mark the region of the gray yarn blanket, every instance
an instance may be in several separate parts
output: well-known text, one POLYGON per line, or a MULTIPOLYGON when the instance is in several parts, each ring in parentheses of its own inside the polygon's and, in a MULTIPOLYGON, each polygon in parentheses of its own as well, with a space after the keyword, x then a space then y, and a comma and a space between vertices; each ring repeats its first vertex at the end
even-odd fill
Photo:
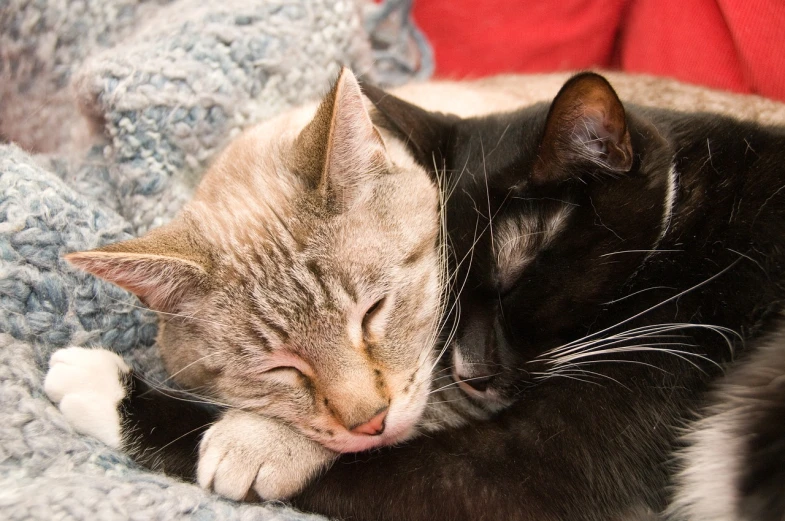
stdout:
POLYGON ((68 345, 106 347, 116 351, 155 381, 165 378, 154 347, 156 317, 122 290, 71 269, 62 259, 62 254, 130 238, 170 219, 189 196, 210 157, 243 128, 323 93, 344 63, 382 85, 430 75, 431 65, 427 44, 408 19, 409 1, 388 1, 380 6, 349 0, 8 0, 0 4, 0 518, 7 520, 112 520, 116 519, 285 520, 321 519, 274 504, 242 505, 221 499, 198 488, 139 468, 125 456, 73 431, 42 392, 42 381, 52 351, 68 345))

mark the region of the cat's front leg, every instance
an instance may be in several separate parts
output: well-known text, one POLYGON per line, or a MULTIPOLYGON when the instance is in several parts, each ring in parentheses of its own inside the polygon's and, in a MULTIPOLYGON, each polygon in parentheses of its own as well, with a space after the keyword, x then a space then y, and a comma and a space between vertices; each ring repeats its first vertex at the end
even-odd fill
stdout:
POLYGON ((230 410, 214 425, 207 431, 201 442, 197 476, 200 485, 228 498, 242 500, 253 496, 252 492, 265 500, 276 500, 287 499, 298 493, 320 473, 335 461, 338 454, 327 449, 279 421, 243 411, 230 410))
POLYGON ((66 419, 77 432, 96 438, 111 447, 128 453, 139 463, 149 468, 191 481, 195 478, 197 460, 194 455, 204 432, 221 417, 222 408, 183 391, 150 385, 130 368, 116 353, 103 349, 89 349, 78 347, 69 347, 55 352, 50 359, 49 369, 44 382, 44 389, 49 398, 56 404, 66 419))
POLYGON ((131 370, 121 357, 110 351, 102 349, 89 349, 77 347, 69 347, 55 352, 50 359, 50 366, 44 382, 44 389, 48 397, 54 402, 71 425, 76 431, 96 438, 112 448, 121 449, 123 436, 119 404, 126 397, 131 370))

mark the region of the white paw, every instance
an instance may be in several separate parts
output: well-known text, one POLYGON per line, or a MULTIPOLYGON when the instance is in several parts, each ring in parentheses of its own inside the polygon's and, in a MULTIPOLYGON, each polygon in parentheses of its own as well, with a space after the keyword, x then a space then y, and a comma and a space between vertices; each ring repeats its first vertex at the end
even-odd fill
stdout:
POLYGON ((291 428, 275 420, 242 411, 230 411, 206 432, 201 442, 197 475, 200 486, 212 490, 221 495, 238 501, 246 498, 251 489, 263 500, 282 500, 292 497, 301 490, 323 469, 333 462, 337 454, 298 433, 291 428))
POLYGON ((71 425, 79 432, 96 438, 113 448, 119 448, 121 443, 121 428, 120 418, 117 408, 120 401, 125 397, 126 391, 122 381, 122 375, 130 372, 128 365, 116 354, 107 350, 70 347, 56 351, 50 359, 50 366, 44 382, 44 389, 48 397, 54 402, 71 425))

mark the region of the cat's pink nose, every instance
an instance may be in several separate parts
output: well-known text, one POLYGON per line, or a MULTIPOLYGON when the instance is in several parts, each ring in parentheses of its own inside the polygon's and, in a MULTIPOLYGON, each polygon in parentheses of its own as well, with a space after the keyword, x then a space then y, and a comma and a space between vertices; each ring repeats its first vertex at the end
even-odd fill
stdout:
POLYGON ((372 418, 364 423, 356 426, 351 429, 351 432, 355 434, 361 434, 373 436, 382 434, 385 427, 385 421, 388 410, 386 406, 372 418))

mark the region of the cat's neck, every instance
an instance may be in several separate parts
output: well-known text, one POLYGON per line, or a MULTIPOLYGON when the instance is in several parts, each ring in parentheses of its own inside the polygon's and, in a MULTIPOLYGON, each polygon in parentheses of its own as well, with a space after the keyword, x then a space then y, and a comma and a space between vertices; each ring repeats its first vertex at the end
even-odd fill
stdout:
POLYGON ((780 166, 785 161, 785 134, 781 130, 765 128, 712 115, 683 115, 662 111, 650 111, 652 121, 672 147, 671 171, 662 170, 661 175, 670 175, 674 188, 671 215, 655 253, 649 257, 627 286, 624 292, 646 291, 638 298, 641 309, 672 299, 650 314, 648 320, 702 322, 706 312, 715 324, 751 335, 774 309, 768 304, 782 299, 778 289, 785 280, 785 188, 780 166), (685 291, 684 296, 672 300, 673 294, 685 291), (749 292, 750 287, 762 288, 757 292, 749 292))

